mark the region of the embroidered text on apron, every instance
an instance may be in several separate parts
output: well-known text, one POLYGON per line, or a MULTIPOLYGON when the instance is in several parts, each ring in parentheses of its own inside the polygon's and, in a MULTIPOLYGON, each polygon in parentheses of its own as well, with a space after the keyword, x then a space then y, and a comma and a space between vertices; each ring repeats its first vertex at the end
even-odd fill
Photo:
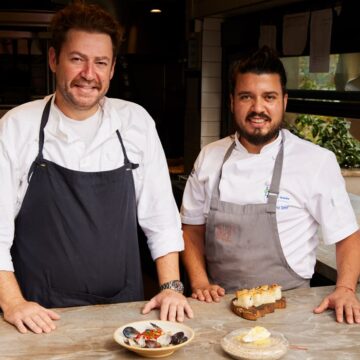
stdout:
POLYGON ((31 177, 27 191, 15 223, 15 237, 13 246, 11 251, 15 269, 15 274, 25 298, 47 307, 60 307, 142 300, 143 291, 137 232, 136 199, 132 171, 137 165, 129 162, 119 131, 116 131, 124 156, 124 165, 114 170, 99 172, 84 172, 69 170, 43 158, 42 152, 44 143, 44 129, 48 119, 51 103, 51 98, 43 111, 39 140, 39 153, 29 173, 31 177))
MULTIPOLYGON (((221 172, 213 191, 208 219, 206 225, 206 236, 205 249, 206 259, 210 281, 223 287, 229 292, 244 288, 252 288, 260 285, 276 283, 282 286, 284 290, 299 287, 309 286, 309 281, 299 276, 289 267, 282 250, 278 232, 276 217, 276 203, 279 191, 284 149, 284 135, 282 135, 281 147, 276 158, 267 203, 263 204, 252 204, 240 205, 220 200, 219 187, 221 172)), ((235 147, 234 141, 227 151, 222 164, 224 164, 235 147)))

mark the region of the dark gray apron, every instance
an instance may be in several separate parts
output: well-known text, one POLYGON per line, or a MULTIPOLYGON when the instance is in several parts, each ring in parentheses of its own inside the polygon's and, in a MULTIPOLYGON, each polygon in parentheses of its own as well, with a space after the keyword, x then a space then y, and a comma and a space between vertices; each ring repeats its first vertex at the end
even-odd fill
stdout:
MULTIPOLYGON (((268 196, 267 204, 252 204, 240 205, 219 200, 219 185, 221 177, 221 173, 215 184, 211 200, 209 214, 206 225, 206 236, 205 249, 206 259, 210 281, 225 288, 228 293, 243 288, 252 288, 260 285, 276 283, 282 286, 284 290, 299 287, 309 286, 309 281, 299 276, 289 267, 282 250, 278 232, 276 217, 276 205, 279 189, 282 170, 284 147, 284 135, 283 135, 280 149, 276 158, 272 179, 268 196)), ((227 151, 224 158, 223 165, 229 157, 235 147, 234 141, 227 151)))
POLYGON ((42 152, 44 143, 44 129, 49 117, 51 98, 46 105, 42 116, 39 140, 39 153, 29 172, 29 185, 20 210, 15 222, 15 237, 11 252, 16 276, 25 299, 37 302, 46 307, 63 307, 143 300, 143 289, 137 232, 137 217, 135 191, 132 170, 138 166, 129 162, 119 131, 116 131, 124 156, 124 165, 114 170, 99 172, 84 172, 69 170, 43 158, 42 152))

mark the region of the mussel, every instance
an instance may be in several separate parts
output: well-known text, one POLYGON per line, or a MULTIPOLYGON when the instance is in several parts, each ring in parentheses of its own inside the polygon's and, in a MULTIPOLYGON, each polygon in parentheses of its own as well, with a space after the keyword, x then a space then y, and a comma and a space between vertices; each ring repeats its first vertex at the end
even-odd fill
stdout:
POLYGON ((123 330, 123 334, 126 338, 131 339, 135 338, 136 336, 140 334, 135 328, 131 327, 125 327, 123 330))
POLYGON ((177 345, 185 342, 189 339, 184 335, 184 332, 177 332, 171 336, 171 344, 173 345, 177 345))

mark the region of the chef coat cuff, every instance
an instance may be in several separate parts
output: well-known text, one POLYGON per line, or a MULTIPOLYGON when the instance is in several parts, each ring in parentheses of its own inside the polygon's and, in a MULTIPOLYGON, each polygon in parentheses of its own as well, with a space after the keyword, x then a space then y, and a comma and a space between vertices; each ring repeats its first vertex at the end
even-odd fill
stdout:
POLYGON ((168 254, 174 252, 180 252, 184 250, 184 242, 181 230, 177 229, 172 229, 174 230, 169 230, 154 234, 154 233, 149 236, 147 241, 153 261, 160 257, 168 254))
POLYGON ((327 236, 323 235, 323 240, 326 245, 329 245, 334 244, 346 238, 356 232, 359 228, 360 227, 356 224, 352 224, 336 232, 333 232, 327 236))
POLYGON ((12 261, 11 256, 8 250, 9 249, 3 249, 0 245, 0 271, 7 271, 14 272, 14 267, 12 261))
POLYGON ((181 221, 183 224, 192 225, 202 225, 206 223, 206 218, 203 216, 186 216, 182 214, 181 215, 181 221))

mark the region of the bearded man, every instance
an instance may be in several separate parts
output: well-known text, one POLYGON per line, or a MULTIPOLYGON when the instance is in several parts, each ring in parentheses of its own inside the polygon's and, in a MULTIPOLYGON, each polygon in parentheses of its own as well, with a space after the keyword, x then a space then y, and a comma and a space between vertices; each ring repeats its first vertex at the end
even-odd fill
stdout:
POLYGON ((360 272, 360 241, 357 223, 335 155, 329 151, 297 137, 281 128, 287 103, 286 74, 282 63, 274 51, 266 46, 234 62, 230 75, 231 107, 236 127, 236 133, 206 146, 201 150, 185 188, 181 210, 185 247, 182 258, 189 277, 193 298, 206 302, 218 301, 225 293, 266 284, 279 283, 284 290, 309 286, 316 262, 317 233, 320 226, 325 244, 336 244, 336 251, 338 275, 336 289, 313 311, 320 313, 329 307, 336 309, 336 318, 340 323, 345 316, 348 323, 360 322, 360 304, 354 293, 360 272))

